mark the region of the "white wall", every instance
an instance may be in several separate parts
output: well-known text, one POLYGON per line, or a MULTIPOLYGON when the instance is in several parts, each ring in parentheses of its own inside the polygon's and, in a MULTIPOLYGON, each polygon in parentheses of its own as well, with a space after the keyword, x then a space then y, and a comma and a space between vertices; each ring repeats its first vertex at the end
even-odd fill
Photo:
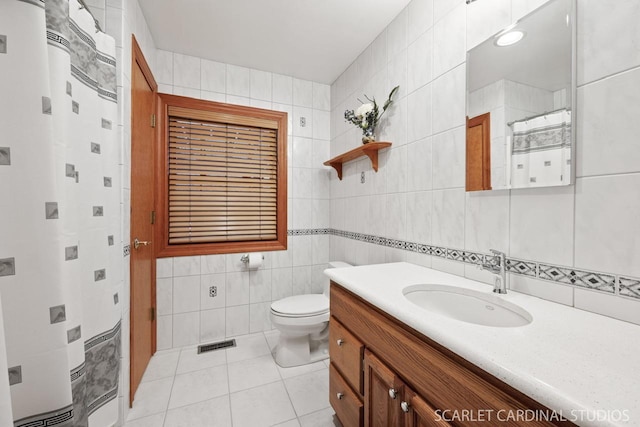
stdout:
MULTIPOLYGON (((344 109, 357 107, 356 98, 365 93, 383 101, 394 84, 402 85, 380 139, 394 142, 394 147, 381 155, 380 171, 375 175, 365 160, 347 164, 343 181, 319 165, 329 157, 328 90, 322 85, 165 52, 158 53, 137 0, 86 0, 106 31, 116 38, 120 71, 118 85, 121 113, 118 130, 123 137, 122 188, 123 236, 129 236, 130 180, 130 105, 131 33, 135 34, 163 92, 283 109, 293 114, 289 153, 289 229, 332 228, 480 253, 496 247, 519 259, 618 275, 638 293, 639 284, 631 279, 640 277, 640 227, 636 219, 640 213, 640 154, 634 139, 640 132, 640 50, 640 36, 634 24, 640 19, 640 10, 634 0, 619 0, 613 6, 596 0, 578 0, 579 58, 577 184, 572 187, 465 194, 464 184, 465 51, 545 0, 479 0, 467 6, 463 0, 414 0, 330 87, 331 155, 335 155, 360 144, 360 132, 343 121, 344 109), (309 127, 295 129, 301 115, 306 117, 309 127), (359 183, 362 170, 367 182, 359 183)), ((237 255, 160 259, 158 270, 159 307, 163 326, 158 338, 164 347, 174 346, 174 321, 194 324, 188 343, 221 337, 220 321, 225 318, 224 336, 266 328, 264 311, 271 299, 320 287, 321 268, 330 257, 360 264, 405 260, 485 281, 491 278, 468 263, 327 235, 290 236, 289 250, 266 255, 265 268, 252 274, 237 266, 237 255), (207 298, 208 286, 222 283, 224 295, 235 295, 222 306, 220 285, 218 301, 207 298), (184 297, 173 298, 176 288, 184 297)), ((638 299, 512 274, 510 287, 548 299, 640 323, 638 299)), ((129 385, 129 270, 124 268, 122 373, 120 399, 122 425, 128 413, 129 385)))
POLYGON ((131 38, 134 33, 151 68, 155 69, 155 45, 137 0, 88 0, 87 4, 105 32, 114 37, 116 42, 118 75, 117 89, 118 93, 119 122, 117 129, 122 144, 121 171, 121 180, 122 184, 121 195, 122 231, 123 240, 121 244, 124 252, 124 269, 120 274, 124 277, 124 281, 121 304, 122 308, 122 337, 121 370, 119 394, 120 424, 124 425, 129 409, 129 368, 130 348, 129 344, 130 288, 129 265, 130 205, 131 142, 130 125, 131 108, 130 103, 131 81, 131 38))
MULTIPOLYGON (((320 292, 327 279, 321 274, 329 259, 329 236, 321 232, 329 227, 329 171, 321 165, 329 156, 330 89, 327 85, 163 51, 157 51, 145 19, 137 0, 89 0, 88 4, 104 30, 116 39, 119 71, 118 90, 120 114, 119 132, 122 140, 122 188, 123 236, 129 236, 131 138, 130 133, 131 35, 135 34, 162 92, 211 100, 285 111, 289 113, 288 152, 288 229, 296 231, 288 240, 289 250, 265 253, 265 262, 260 270, 250 272, 239 262, 240 254, 196 257, 167 258, 158 260, 158 349, 201 343, 272 328, 268 316, 271 301, 299 293, 320 292), (209 297, 209 286, 217 286, 217 297, 209 297), (306 126, 300 126, 301 117, 306 118, 306 126)), ((129 288, 128 255, 125 259, 122 326, 123 331, 122 369, 120 399, 122 425, 128 413, 129 389, 129 288)), ((129 241, 122 241, 126 253, 129 241)))
POLYGON ((545 1, 499 0, 479 0, 467 6, 463 0, 413 0, 331 86, 332 115, 331 154, 335 155, 360 145, 360 132, 341 118, 345 110, 355 108, 364 93, 383 101, 392 87, 399 84, 400 91, 378 139, 393 142, 392 148, 381 154, 379 172, 373 173, 367 158, 346 165, 342 182, 332 172, 331 185, 331 228, 399 240, 386 246, 332 235, 330 257, 359 264, 398 261, 408 261, 491 283, 491 274, 478 270, 472 262, 455 261, 476 254, 487 254, 490 248, 504 250, 510 258, 527 261, 516 265, 533 270, 533 276, 510 274, 510 288, 561 303, 640 323, 640 222, 640 151, 637 146, 640 108, 640 33, 636 30, 640 9, 633 0, 604 4, 596 0, 578 0, 578 79, 576 185, 564 187, 465 193, 465 52, 545 1), (403 242, 420 243, 436 247, 447 256, 427 255, 392 247, 403 242), (599 290, 590 289, 590 272, 603 273, 597 277, 607 283, 599 290), (364 170, 367 182, 359 182, 364 170))
MULTIPOLYGON (((287 296, 312 292, 322 292, 322 286, 327 280, 322 273, 328 261, 329 249, 329 237, 326 233, 288 236, 288 250, 264 253, 265 261, 260 269, 250 271, 240 260, 241 254, 168 258, 158 260, 157 282, 158 320, 158 349, 163 349, 219 340, 229 337, 272 329, 269 314, 271 302, 287 296), (218 295, 212 298, 209 291, 211 286, 216 286, 218 295)), ((321 163, 329 158, 330 86, 281 75, 207 60, 165 51, 157 50, 155 76, 159 84, 159 92, 288 112, 289 117, 288 138, 288 230, 310 230, 329 228, 329 172, 321 163), (301 127, 300 118, 306 119, 306 125, 301 127)))

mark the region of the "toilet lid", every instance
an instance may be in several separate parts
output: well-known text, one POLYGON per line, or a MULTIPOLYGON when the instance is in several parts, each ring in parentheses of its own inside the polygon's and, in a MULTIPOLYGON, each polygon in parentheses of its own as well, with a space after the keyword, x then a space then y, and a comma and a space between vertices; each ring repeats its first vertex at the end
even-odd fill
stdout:
POLYGON ((284 316, 296 317, 309 316, 326 313, 329 309, 329 300, 324 294, 308 294, 306 295, 298 295, 289 297, 273 302, 271 306, 272 311, 284 316))

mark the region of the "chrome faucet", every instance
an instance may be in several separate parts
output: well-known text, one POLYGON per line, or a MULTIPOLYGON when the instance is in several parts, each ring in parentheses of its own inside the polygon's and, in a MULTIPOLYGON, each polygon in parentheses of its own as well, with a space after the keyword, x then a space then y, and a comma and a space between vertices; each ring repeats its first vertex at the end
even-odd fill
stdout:
POLYGON ((501 294, 507 294, 506 283, 506 253, 497 250, 491 249, 489 250, 494 254, 492 261, 481 264, 482 269, 487 270, 496 275, 494 279, 494 287, 493 292, 501 294))

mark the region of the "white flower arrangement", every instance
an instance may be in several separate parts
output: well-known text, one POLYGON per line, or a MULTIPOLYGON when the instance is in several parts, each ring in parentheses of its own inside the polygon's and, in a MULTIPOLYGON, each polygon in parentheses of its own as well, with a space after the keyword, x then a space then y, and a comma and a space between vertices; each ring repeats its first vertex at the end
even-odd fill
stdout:
POLYGON ((387 100, 383 105, 381 113, 377 104, 375 98, 371 99, 365 94, 365 98, 370 102, 361 104, 356 110, 346 110, 344 114, 345 120, 357 126, 363 130, 363 143, 367 143, 375 140, 375 130, 383 114, 391 105, 393 103, 392 98, 399 88, 399 86, 395 86, 391 91, 387 100))

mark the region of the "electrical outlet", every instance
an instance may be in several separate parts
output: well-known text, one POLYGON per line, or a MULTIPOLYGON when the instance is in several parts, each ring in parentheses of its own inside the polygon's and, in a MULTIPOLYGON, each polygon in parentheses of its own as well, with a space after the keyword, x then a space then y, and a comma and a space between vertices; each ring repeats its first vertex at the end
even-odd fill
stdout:
POLYGON ((211 286, 209 289, 209 296, 212 297, 212 298, 217 296, 217 286, 211 286))
POLYGON ((306 117, 300 117, 300 127, 306 127, 306 117))
POLYGON ((365 172, 363 172, 365 171, 361 172, 361 183, 363 183, 364 185, 365 181, 365 172))

